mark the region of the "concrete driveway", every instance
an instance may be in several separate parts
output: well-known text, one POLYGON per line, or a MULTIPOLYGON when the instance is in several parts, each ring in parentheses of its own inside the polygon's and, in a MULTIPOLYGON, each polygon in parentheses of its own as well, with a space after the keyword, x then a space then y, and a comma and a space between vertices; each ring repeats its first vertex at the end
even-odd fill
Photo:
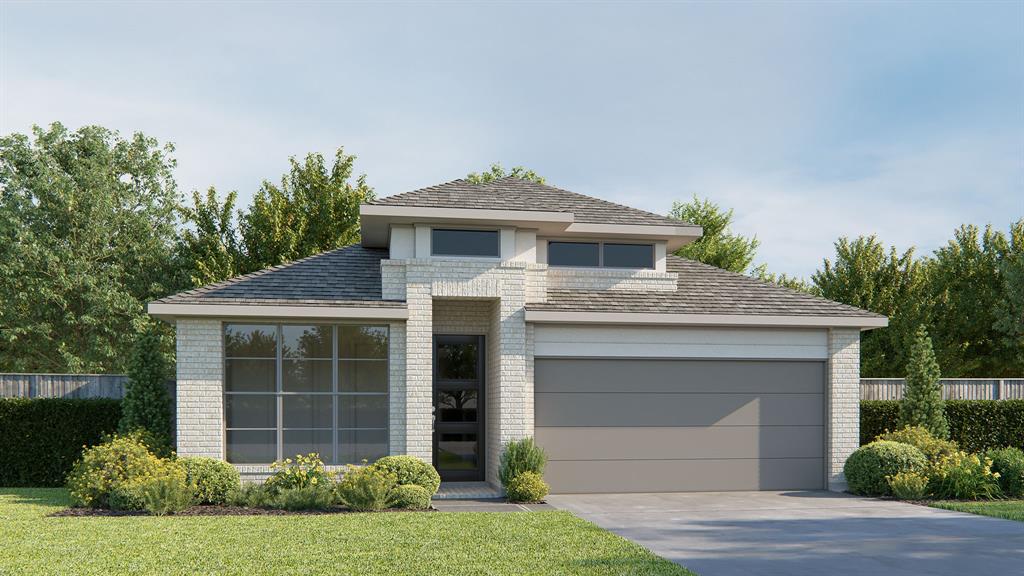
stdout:
POLYGON ((937 575, 1012 574, 1024 571, 1024 523, 932 509, 914 505, 825 492, 727 492, 717 493, 556 495, 548 497, 548 502, 634 541, 705 576, 774 575, 873 575, 937 575))

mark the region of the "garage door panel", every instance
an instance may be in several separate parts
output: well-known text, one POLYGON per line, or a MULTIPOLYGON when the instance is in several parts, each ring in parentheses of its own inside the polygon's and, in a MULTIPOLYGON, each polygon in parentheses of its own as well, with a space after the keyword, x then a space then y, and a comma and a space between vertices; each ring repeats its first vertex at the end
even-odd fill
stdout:
POLYGON ((578 428, 574 427, 548 427, 536 429, 536 439, 546 450, 550 461, 569 460, 629 460, 751 458, 820 458, 824 451, 824 428, 819 426, 716 426, 709 427, 578 428))
POLYGON ((739 393, 761 392, 767 390, 777 393, 820 393, 824 375, 824 364, 819 361, 721 361, 715 360, 685 361, 662 359, 537 358, 535 368, 535 391, 541 393, 562 392, 739 393))
POLYGON ((554 493, 654 492, 822 489, 824 483, 822 458, 801 459, 744 459, 629 461, 553 461, 548 464, 544 476, 554 493))
POLYGON ((706 426, 725 425, 823 425, 823 396, 818 394, 678 394, 601 393, 537 393, 535 399, 535 426, 540 427, 552 426, 585 427, 706 426))

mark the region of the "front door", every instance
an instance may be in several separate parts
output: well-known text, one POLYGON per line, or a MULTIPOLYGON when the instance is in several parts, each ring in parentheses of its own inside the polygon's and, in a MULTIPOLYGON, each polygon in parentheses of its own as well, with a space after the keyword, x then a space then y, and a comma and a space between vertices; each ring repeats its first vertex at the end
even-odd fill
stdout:
POLYGON ((463 336, 437 335, 434 344, 433 407, 434 411, 433 462, 443 481, 479 481, 484 479, 484 409, 484 360, 485 352, 483 336, 463 336))

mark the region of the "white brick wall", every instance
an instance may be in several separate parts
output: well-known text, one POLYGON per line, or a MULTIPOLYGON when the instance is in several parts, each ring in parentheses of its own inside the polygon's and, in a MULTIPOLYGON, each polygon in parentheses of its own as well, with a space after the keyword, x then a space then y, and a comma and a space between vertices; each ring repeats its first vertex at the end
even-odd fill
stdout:
POLYGON ((651 292, 656 291, 673 291, 677 289, 678 274, 651 270, 638 270, 555 268, 549 268, 546 275, 546 282, 547 288, 575 289, 582 290, 622 290, 651 292))
POLYGON ((177 412, 177 454, 185 456, 204 456, 223 459, 223 356, 221 323, 216 320, 178 319, 176 327, 177 365, 176 390, 177 412))
POLYGON ((846 481, 842 470, 847 458, 859 445, 860 350, 860 331, 855 328, 829 330, 829 345, 827 407, 828 428, 827 433, 826 475, 829 490, 842 491, 846 489, 846 481))

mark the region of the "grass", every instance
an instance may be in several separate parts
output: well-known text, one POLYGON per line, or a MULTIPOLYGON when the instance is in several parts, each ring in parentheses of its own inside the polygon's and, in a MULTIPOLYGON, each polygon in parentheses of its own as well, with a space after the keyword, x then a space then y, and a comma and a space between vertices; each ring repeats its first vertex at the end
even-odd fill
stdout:
POLYGON ((233 574, 249 576, 256 574, 453 574, 692 575, 689 571, 655 555, 641 547, 565 512, 497 513, 379 513, 308 516, 131 517, 47 517, 69 504, 64 489, 0 489, 0 575, 65 574, 233 574))
POLYGON ((937 508, 1018 521, 1024 521, 1024 500, 996 500, 990 501, 967 502, 963 501, 941 501, 929 502, 928 505, 937 508))

